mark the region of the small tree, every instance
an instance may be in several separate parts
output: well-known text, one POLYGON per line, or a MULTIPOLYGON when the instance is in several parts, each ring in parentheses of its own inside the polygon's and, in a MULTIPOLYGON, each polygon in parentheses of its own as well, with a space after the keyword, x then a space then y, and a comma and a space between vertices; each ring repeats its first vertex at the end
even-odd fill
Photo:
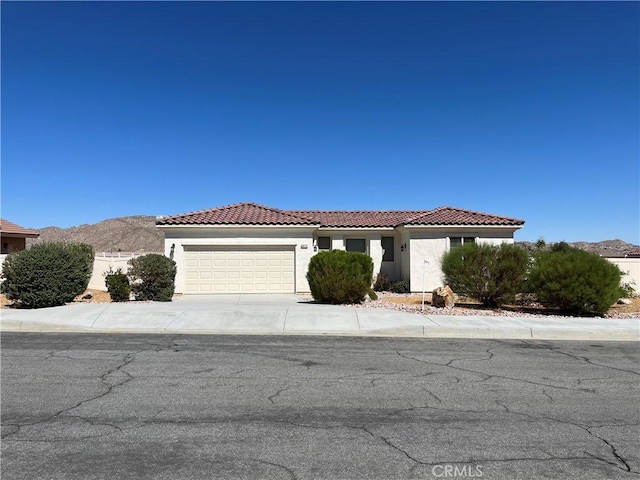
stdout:
POLYGON ((602 315, 617 301, 621 294, 621 281, 622 273, 618 267, 597 255, 560 243, 549 251, 541 252, 537 255, 529 276, 529 285, 537 300, 546 305, 557 308, 563 312, 574 315, 602 315))
POLYGON ((148 254, 131 259, 128 263, 129 267, 128 275, 132 285, 132 289, 135 295, 137 300, 171 301, 175 290, 176 263, 172 260, 160 254, 148 254))
POLYGON ((469 243, 453 249, 443 255, 441 267, 445 277, 445 281, 456 293, 479 300, 484 306, 497 307, 514 301, 517 294, 522 292, 530 256, 523 248, 510 244, 492 245, 469 243))
POLYGON ((110 268, 105 275, 105 283, 112 302, 125 302, 129 300, 131 289, 127 274, 123 272, 121 268, 114 271, 110 268))
POLYGON ((4 261, 2 277, 4 280, 0 287, 0 291, 6 295, 8 299, 16 301, 22 306, 30 308, 39 308, 63 305, 85 292, 92 274, 94 259, 93 247, 87 244, 71 243, 46 243, 33 245, 30 249, 8 255, 4 261))
POLYGON ((319 302, 337 304, 361 303, 371 288, 373 277, 373 261, 368 255, 357 252, 350 252, 338 250, 320 252, 311 258, 307 277, 313 298, 319 302))

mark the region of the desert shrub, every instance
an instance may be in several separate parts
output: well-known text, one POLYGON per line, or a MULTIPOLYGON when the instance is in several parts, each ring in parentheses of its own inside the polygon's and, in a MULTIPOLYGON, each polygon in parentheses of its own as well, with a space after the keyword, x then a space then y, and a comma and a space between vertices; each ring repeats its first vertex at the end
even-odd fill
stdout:
POLYGON ((105 283, 112 302, 125 302, 129 300, 131 289, 127 274, 123 272, 121 267, 114 271, 110 268, 105 275, 105 283))
POLYGON ((85 292, 92 274, 94 259, 94 251, 90 245, 75 243, 45 243, 33 245, 30 249, 8 255, 4 261, 2 277, 4 280, 0 287, 0 291, 6 295, 8 299, 16 301, 19 305, 29 308, 39 308, 63 305, 85 292))
POLYGON ((405 293, 410 293, 410 286, 408 281, 404 280, 399 280, 401 281, 397 281, 390 284, 388 289, 390 292, 402 294, 405 293))
POLYGON ((176 263, 172 260, 160 254, 147 254, 132 259, 128 261, 129 267, 128 274, 136 300, 171 301, 175 290, 176 263))
POLYGON ((376 279, 373 286, 373 290, 377 292, 388 291, 391 284, 387 275, 381 273, 377 273, 376 279))
POLYGON ((368 292, 369 298, 373 301, 378 300, 378 296, 374 290, 372 289, 374 288, 370 288, 368 292))
POLYGON ((530 289, 535 295, 538 301, 547 306, 556 308, 565 313, 573 315, 602 315, 618 300, 621 294, 621 279, 622 273, 618 267, 595 254, 571 247, 565 247, 538 254, 529 274, 529 281, 530 289))
POLYGON ((510 244, 494 245, 470 243, 453 249, 443 255, 441 267, 445 277, 445 281, 457 294, 478 300, 485 306, 498 307, 506 303, 513 303, 517 294, 522 293, 529 263, 529 255, 523 248, 510 244))
POLYGON ((363 301, 366 294, 370 291, 373 278, 373 263, 370 257, 362 253, 337 250, 319 252, 311 258, 307 274, 307 278, 314 300, 324 303, 339 304, 359 303, 363 301))
POLYGON ((620 298, 631 298, 635 296, 636 296, 635 282, 631 281, 629 282, 622 282, 620 288, 620 292, 619 294, 620 298))

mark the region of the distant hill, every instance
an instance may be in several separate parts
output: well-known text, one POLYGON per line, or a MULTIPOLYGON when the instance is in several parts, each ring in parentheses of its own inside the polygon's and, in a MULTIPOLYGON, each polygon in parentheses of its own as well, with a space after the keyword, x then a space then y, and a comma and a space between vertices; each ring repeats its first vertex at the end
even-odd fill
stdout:
MULTIPOLYGON (((634 245, 617 239, 615 240, 608 240, 597 242, 566 242, 571 246, 597 254, 606 257, 640 256, 640 246, 634 245)), ((535 248, 535 243, 529 242, 515 242, 519 245, 531 250, 535 248)))
POLYGON ((155 225, 155 217, 141 215, 109 219, 92 225, 85 224, 80 226, 67 228, 53 227, 47 227, 37 230, 40 234, 39 238, 29 243, 58 242, 80 242, 92 245, 96 252, 125 252, 148 253, 164 253, 164 235, 155 225))
MULTIPOLYGON (((141 215, 109 219, 92 225, 83 225, 64 229, 59 227, 48 227, 37 230, 41 236, 36 240, 28 240, 30 244, 46 242, 78 242, 87 243, 93 246, 96 252, 111 252, 164 253, 164 235, 155 225, 155 217, 141 215)), ((589 242, 575 242, 570 245, 605 256, 616 257, 623 257, 627 255, 640 255, 640 246, 627 243, 621 240, 608 240, 595 243, 589 242)), ((536 245, 531 242, 515 242, 523 247, 531 249, 536 245)))

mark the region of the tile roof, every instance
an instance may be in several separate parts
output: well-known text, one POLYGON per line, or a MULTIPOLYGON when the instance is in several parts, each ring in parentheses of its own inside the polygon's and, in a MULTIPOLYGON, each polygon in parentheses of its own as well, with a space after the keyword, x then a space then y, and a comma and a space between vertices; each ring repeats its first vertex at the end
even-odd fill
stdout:
POLYGON ((324 227, 358 227, 362 228, 387 227, 394 227, 404 223, 405 219, 427 212, 409 211, 287 211, 296 215, 304 215, 316 219, 324 227))
POLYGON ((163 218, 159 218, 156 222, 157 225, 316 225, 319 223, 307 217, 298 216, 291 213, 253 203, 240 203, 232 205, 182 214, 163 218))
POLYGON ((16 224, 0 218, 0 235, 4 234, 9 235, 15 236, 32 237, 37 237, 40 235, 37 231, 25 228, 20 226, 16 224))
POLYGON ((301 210, 280 210, 252 203, 241 203, 232 205, 157 219, 157 225, 313 225, 325 227, 348 228, 373 228, 396 227, 402 225, 412 226, 447 225, 517 226, 522 226, 525 221, 517 219, 450 207, 442 207, 431 210, 417 211, 331 211, 301 210))
POLYGON ((406 225, 494 225, 515 226, 524 224, 523 220, 479 212, 451 207, 440 207, 423 214, 412 218, 405 222, 406 225))

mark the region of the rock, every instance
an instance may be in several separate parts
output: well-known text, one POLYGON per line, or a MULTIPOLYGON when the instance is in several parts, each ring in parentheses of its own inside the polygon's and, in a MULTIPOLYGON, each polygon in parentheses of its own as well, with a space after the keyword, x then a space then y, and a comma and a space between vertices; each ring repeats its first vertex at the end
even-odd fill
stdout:
POLYGON ((82 296, 82 300, 92 300, 93 298, 93 293, 91 292, 87 292, 82 296))
POLYGON ((627 298, 620 298, 617 303, 623 305, 630 305, 632 302, 632 300, 627 298))
POLYGON ((432 306, 439 308, 453 308, 455 304, 455 294, 451 288, 448 285, 444 287, 439 287, 432 292, 432 306))

